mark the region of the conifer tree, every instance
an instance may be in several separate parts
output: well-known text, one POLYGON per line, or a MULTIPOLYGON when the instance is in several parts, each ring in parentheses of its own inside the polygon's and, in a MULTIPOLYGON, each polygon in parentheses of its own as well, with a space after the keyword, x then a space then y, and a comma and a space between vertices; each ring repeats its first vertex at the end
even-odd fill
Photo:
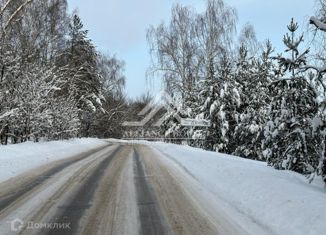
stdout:
POLYGON ((265 127, 265 135, 264 152, 267 159, 268 163, 278 169, 285 169, 307 174, 313 172, 319 161, 319 155, 317 139, 312 134, 311 122, 319 110, 316 101, 317 95, 314 89, 307 81, 304 73, 299 69, 306 64, 306 59, 309 49, 300 54, 299 47, 303 40, 303 35, 296 37, 296 32, 299 25, 292 20, 288 27, 289 32, 285 35, 283 41, 286 48, 285 52, 289 53, 291 57, 284 57, 280 54, 277 59, 282 77, 282 78, 274 82, 270 85, 272 100, 269 110, 269 119, 265 127))
POLYGON ((237 110, 240 105, 240 96, 237 82, 233 79, 232 72, 232 64, 230 60, 226 55, 220 61, 216 69, 211 64, 209 67, 209 71, 207 78, 202 83, 202 91, 200 95, 202 99, 200 106, 200 112, 199 116, 210 121, 211 125, 207 130, 205 134, 206 138, 205 144, 207 149, 217 151, 228 153, 232 153, 233 149, 235 148, 233 136, 234 130, 236 126, 238 116, 237 115, 237 110))
POLYGON ((258 160, 264 160, 261 150, 261 145, 263 138, 263 134, 262 130, 267 118, 266 111, 266 107, 270 101, 270 97, 268 91, 268 84, 272 81, 273 77, 272 73, 273 65, 271 59, 272 47, 269 41, 267 42, 260 58, 248 57, 247 49, 243 45, 239 50, 239 58, 236 66, 235 79, 239 82, 241 89, 240 93, 242 102, 239 111, 239 117, 238 124, 235 130, 234 138, 236 139, 238 144, 234 154, 243 157, 258 160))
POLYGON ((63 94, 69 94, 75 101, 80 111, 79 114, 82 124, 81 136, 89 136, 89 131, 97 109, 101 109, 103 99, 101 87, 102 88, 101 79, 97 70, 97 53, 90 39, 87 38, 88 31, 83 29, 83 25, 79 17, 75 14, 72 19, 72 21, 69 26, 69 35, 70 37, 68 50, 65 56, 66 64, 65 66, 61 68, 61 72, 63 79, 66 79, 66 83, 63 87, 63 94))

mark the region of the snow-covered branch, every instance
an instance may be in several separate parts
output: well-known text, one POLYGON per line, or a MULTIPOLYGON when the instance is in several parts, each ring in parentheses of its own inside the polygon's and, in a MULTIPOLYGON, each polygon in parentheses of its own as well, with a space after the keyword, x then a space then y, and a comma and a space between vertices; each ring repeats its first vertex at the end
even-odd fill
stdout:
POLYGON ((13 0, 8 0, 1 9, 0 12, 0 16, 1 16, 8 6, 12 1, 13 0))
POLYGON ((326 23, 321 21, 322 20, 320 20, 313 16, 313 17, 310 18, 310 24, 314 25, 316 28, 322 31, 326 32, 326 23))
POLYGON ((12 21, 24 8, 25 7, 32 2, 34 1, 32 0, 26 0, 26 2, 24 3, 16 9, 16 10, 10 17, 5 25, 4 29, 6 30, 12 21))

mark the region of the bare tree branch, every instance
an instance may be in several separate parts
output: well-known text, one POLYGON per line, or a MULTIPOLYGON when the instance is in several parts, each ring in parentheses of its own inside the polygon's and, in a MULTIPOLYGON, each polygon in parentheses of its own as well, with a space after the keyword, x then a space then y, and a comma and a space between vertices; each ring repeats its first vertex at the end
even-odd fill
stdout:
POLYGON ((5 25, 4 30, 6 30, 15 17, 29 4, 33 2, 33 0, 26 0, 26 2, 21 5, 21 6, 17 8, 15 12, 10 16, 6 24, 5 25))

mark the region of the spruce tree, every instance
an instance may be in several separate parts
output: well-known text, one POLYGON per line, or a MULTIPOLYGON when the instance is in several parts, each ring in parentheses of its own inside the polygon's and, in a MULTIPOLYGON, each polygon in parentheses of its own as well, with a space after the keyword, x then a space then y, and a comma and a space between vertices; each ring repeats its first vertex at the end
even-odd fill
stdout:
POLYGON ((263 127, 266 121, 266 109, 267 105, 270 101, 268 90, 268 85, 271 81, 273 77, 272 73, 273 65, 271 58, 272 48, 270 42, 267 42, 264 50, 259 58, 249 57, 246 47, 240 46, 238 60, 236 66, 235 79, 239 82, 241 89, 240 97, 242 101, 239 110, 239 118, 237 128, 236 126, 234 137, 237 141, 237 146, 235 152, 232 154, 243 157, 258 160, 264 160, 261 148, 261 143, 263 139, 263 127))
POLYGON ((88 31, 83 29, 83 25, 79 17, 75 14, 69 26, 69 34, 70 38, 68 51, 65 55, 65 60, 66 65, 61 68, 61 76, 66 79, 66 83, 63 87, 63 94, 67 94, 75 100, 80 111, 79 114, 82 125, 81 136, 89 136, 90 128, 94 118, 96 110, 101 108, 103 98, 102 93, 102 80, 97 70, 97 53, 90 39, 87 38, 88 31))
POLYGON ((217 151, 228 153, 232 153, 236 146, 233 136, 234 131, 237 124, 238 116, 237 110, 240 104, 239 84, 234 79, 232 75, 232 64, 230 60, 227 56, 223 56, 220 60, 216 68, 210 66, 208 75, 202 83, 202 91, 200 95, 202 98, 201 105, 200 116, 210 121, 211 125, 207 130, 205 134, 206 138, 205 144, 207 149, 217 151))
MULTIPOLYGON (((199 87, 202 89, 199 91, 198 110, 197 118, 199 118, 207 120, 212 121, 210 111, 210 109, 215 100, 219 99, 218 98, 219 83, 216 78, 216 73, 213 62, 211 59, 207 69, 207 77, 199 82, 199 87)), ((205 141, 203 142, 201 147, 208 150, 214 150, 214 145, 216 141, 216 134, 213 127, 214 123, 211 122, 211 126, 202 131, 201 135, 205 138, 205 141)))
POLYGON ((267 158, 268 164, 273 166, 277 169, 286 169, 306 174, 311 173, 318 164, 319 160, 319 152, 316 148, 318 145, 317 140, 312 134, 311 122, 319 110, 316 101, 317 95, 314 89, 306 79, 306 74, 302 73, 300 68, 306 64, 306 57, 309 51, 309 49, 300 54, 299 47, 303 40, 303 35, 296 37, 296 32, 299 25, 292 20, 288 27, 289 32, 285 35, 283 41, 286 48, 285 52, 289 53, 291 57, 284 57, 280 54, 277 58, 279 65, 279 70, 282 77, 276 81, 271 83, 270 88, 272 99, 269 109, 269 119, 264 129, 265 138, 264 147, 264 153, 267 158))

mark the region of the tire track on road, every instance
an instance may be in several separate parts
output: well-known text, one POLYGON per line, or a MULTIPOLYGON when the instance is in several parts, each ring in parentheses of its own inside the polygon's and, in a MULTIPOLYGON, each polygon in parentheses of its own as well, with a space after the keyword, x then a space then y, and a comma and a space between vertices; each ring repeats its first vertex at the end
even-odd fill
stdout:
MULTIPOLYGON (((30 222, 40 224, 48 222, 56 212, 58 206, 69 199, 79 187, 83 181, 100 163, 118 147, 109 145, 100 150, 81 160, 76 162, 51 177, 43 183, 15 201, 8 207, 2 211, 0 211, 0 234, 10 234, 10 222, 17 219, 24 221, 24 224, 18 233, 13 234, 38 234, 39 229, 33 230, 26 226, 30 222)), ((52 168, 52 162, 48 165, 45 165, 46 168, 52 168)))
MULTIPOLYGON (((198 234, 208 235, 225 234, 240 234, 232 233, 233 229, 223 229, 231 223, 225 223, 225 219, 215 218, 208 213, 203 201, 198 201, 191 184, 185 183, 183 175, 179 174, 179 166, 174 162, 172 167, 167 163, 165 158, 158 154, 149 147, 141 145, 134 146, 122 144, 112 148, 108 148, 98 152, 89 158, 80 156, 66 161, 60 161, 53 165, 51 163, 44 167, 42 173, 31 175, 25 181, 32 179, 36 180, 35 186, 28 190, 0 212, 0 223, 2 217, 10 221, 15 218, 21 218, 25 223, 23 228, 17 234, 32 235, 38 234, 47 235, 57 235, 76 234, 95 235, 100 234, 113 235, 117 234, 121 235, 198 234), (32 229, 27 226, 30 221, 36 224, 69 224, 70 227, 57 227, 32 229), (74 162, 67 167, 63 162, 74 162), (59 166, 63 167, 60 171, 59 166)), ((7 187, 7 191, 2 195, 16 196, 17 184, 11 187, 7 187)), ((0 228, 0 234, 10 234, 10 226, 0 228)), ((18 181, 20 185, 23 181, 18 181)))
MULTIPOLYGON (((21 176, 16 177, 0 184, 0 188, 2 188, 0 194, 0 213, 12 204, 22 198, 26 197, 27 194, 32 191, 54 175, 75 163, 93 155, 93 154, 101 151, 111 145, 106 145, 99 148, 93 149, 84 153, 80 154, 76 157, 69 158, 69 160, 60 160, 55 162, 50 165, 54 165, 48 169, 47 168, 44 172, 44 168, 42 173, 35 176, 25 178, 21 176), (19 184, 15 183, 16 179, 22 178, 22 181, 18 180, 19 184), (15 187, 9 187, 9 189, 5 190, 7 184, 15 187)), ((37 169, 41 169, 41 167, 37 168, 37 169)), ((33 171, 37 171, 35 168, 33 171)))
POLYGON ((224 234, 226 233, 221 233, 215 225, 200 207, 189 192, 187 192, 187 188, 183 185, 181 183, 175 175, 172 175, 168 167, 161 162, 160 156, 156 155, 148 146, 139 145, 138 149, 141 154, 144 164, 146 173, 151 176, 149 181, 153 188, 161 211, 169 226, 172 234, 194 234, 209 235, 224 234))
POLYGON ((63 235, 68 234, 76 234, 79 228, 79 222, 87 209, 91 206, 90 202, 94 195, 98 187, 98 183, 103 176, 107 168, 110 164, 113 159, 121 149, 121 145, 111 153, 111 154, 102 161, 99 164, 92 172, 85 181, 76 192, 70 201, 65 205, 60 208, 58 208, 58 212, 53 218, 50 222, 52 223, 65 224, 69 224, 71 225, 70 229, 53 229, 45 231, 42 231, 42 234, 54 235, 57 234, 63 235))
POLYGON ((148 181, 144 170, 138 153, 136 149, 134 149, 135 175, 135 180, 137 196, 137 202, 139 213, 139 217, 141 228, 141 234, 146 235, 153 234, 170 234, 168 225, 164 220, 164 218, 160 212, 160 209, 155 195, 148 181))
POLYGON ((121 151, 117 155, 106 170, 105 174, 99 183, 98 189, 95 194, 92 200, 93 204, 91 208, 85 214, 80 222, 81 225, 78 234, 90 234, 94 235, 98 234, 115 235, 117 234, 122 235, 137 235, 139 230, 138 217, 138 212, 136 203, 133 173, 133 160, 132 156, 133 152, 133 147, 125 145, 121 151))

